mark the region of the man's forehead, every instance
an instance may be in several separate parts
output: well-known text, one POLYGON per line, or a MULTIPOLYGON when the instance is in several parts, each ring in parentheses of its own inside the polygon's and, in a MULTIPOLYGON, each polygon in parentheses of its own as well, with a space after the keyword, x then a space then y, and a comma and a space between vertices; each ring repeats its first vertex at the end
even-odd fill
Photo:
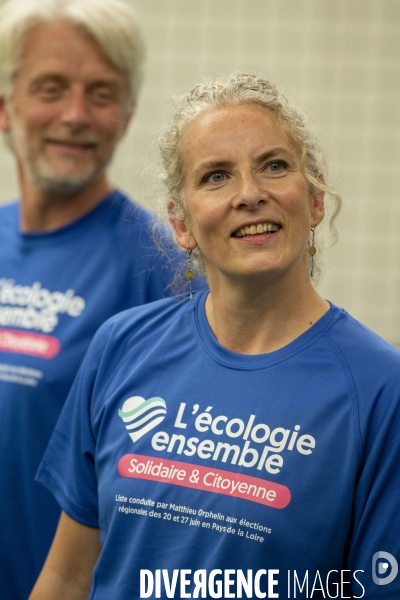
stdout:
POLYGON ((57 22, 59 23, 43 24, 28 32, 25 38, 22 50, 17 73, 23 73, 31 78, 41 77, 44 73, 66 75, 70 73, 81 74, 92 78, 116 79, 122 75, 104 53, 98 43, 85 32, 65 22, 57 22))

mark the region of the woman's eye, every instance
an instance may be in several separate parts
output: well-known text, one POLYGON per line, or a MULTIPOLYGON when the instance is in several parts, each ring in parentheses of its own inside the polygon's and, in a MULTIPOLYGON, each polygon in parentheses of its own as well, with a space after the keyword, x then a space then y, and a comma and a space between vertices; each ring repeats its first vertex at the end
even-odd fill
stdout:
POLYGON ((217 171, 210 174, 205 177, 204 181, 207 183, 219 183, 223 182, 226 178, 226 177, 225 173, 221 171, 217 171))
POLYGON ((283 161, 278 160, 272 162, 267 165, 267 169, 271 172, 276 173, 282 172, 286 166, 286 163, 283 161))

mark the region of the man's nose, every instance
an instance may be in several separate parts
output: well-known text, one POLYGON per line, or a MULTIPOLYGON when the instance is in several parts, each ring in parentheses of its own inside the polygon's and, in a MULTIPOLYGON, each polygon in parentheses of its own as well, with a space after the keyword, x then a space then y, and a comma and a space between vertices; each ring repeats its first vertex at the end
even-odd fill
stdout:
POLYGON ((90 108, 84 90, 80 89, 73 89, 65 100, 64 110, 62 116, 63 123, 75 129, 79 129, 87 126, 90 122, 90 108))

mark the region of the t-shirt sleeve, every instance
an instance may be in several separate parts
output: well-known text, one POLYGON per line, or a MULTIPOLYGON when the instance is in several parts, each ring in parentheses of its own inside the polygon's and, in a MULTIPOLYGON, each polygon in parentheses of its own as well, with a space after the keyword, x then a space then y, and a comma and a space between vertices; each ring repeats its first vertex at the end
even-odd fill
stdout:
MULTIPOLYGON (((368 411, 363 411, 363 398, 359 397, 360 409, 360 447, 361 465, 354 498, 353 531, 348 558, 348 568, 354 571, 358 569, 365 571, 359 576, 365 587, 365 598, 400 598, 400 574, 396 575, 400 560, 400 362, 397 358, 392 369, 388 364, 384 372, 388 381, 375 387, 374 399, 368 411)), ((360 586, 354 586, 354 595, 359 596, 361 592, 360 586)))
POLYGON ((37 472, 36 479, 52 493, 64 512, 79 523, 92 527, 99 527, 98 508, 97 481, 95 465, 95 453, 96 443, 91 424, 91 406, 97 375, 100 358, 105 346, 107 336, 104 325, 95 336, 82 363, 37 472))

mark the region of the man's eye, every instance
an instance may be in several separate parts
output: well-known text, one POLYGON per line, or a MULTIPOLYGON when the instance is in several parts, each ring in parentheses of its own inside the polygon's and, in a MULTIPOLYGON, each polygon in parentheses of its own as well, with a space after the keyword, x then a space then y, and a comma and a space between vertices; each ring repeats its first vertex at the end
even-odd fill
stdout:
POLYGON ((56 96, 60 93, 61 89, 60 86, 59 86, 52 84, 47 84, 49 85, 45 85, 41 86, 40 90, 39 90, 42 95, 46 97, 52 97, 56 96))
POLYGON ((207 183, 219 183, 223 182, 226 178, 226 174, 222 171, 217 171, 207 175, 203 180, 207 183))
POLYGON ((102 104, 106 104, 112 101, 113 97, 111 93, 107 90, 94 90, 92 94, 93 100, 97 103, 102 104))

